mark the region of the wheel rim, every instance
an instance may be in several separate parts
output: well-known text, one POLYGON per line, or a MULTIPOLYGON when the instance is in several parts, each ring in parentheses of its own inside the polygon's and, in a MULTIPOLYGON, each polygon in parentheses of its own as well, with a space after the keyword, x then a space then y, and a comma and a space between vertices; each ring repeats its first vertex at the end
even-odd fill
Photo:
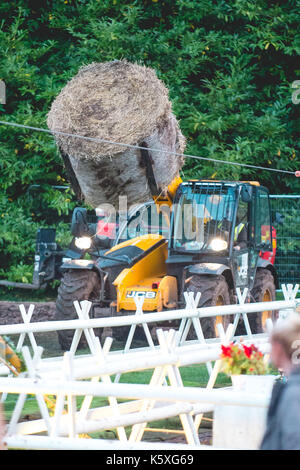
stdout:
MULTIPOLYGON (((265 328, 267 319, 270 318, 271 318, 272 314, 270 311, 266 310, 262 312, 262 317, 261 315, 262 321, 262 325, 263 329, 265 328)), ((269 290, 267 288, 263 295, 262 300, 262 302, 268 302, 272 301, 272 296, 270 291, 269 290)))

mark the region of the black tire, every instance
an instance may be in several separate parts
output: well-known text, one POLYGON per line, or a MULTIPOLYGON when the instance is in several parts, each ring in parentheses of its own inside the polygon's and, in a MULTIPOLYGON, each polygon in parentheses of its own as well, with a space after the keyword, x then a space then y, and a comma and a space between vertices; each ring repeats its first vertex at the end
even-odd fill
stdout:
MULTIPOLYGON (((272 274, 268 269, 264 268, 258 268, 256 274, 255 278, 254 285, 251 291, 251 302, 276 301, 276 290, 274 278, 272 274)), ((265 324, 267 318, 271 318, 273 321, 277 319, 278 315, 278 311, 266 311, 264 312, 260 312, 256 314, 249 314, 249 321, 252 333, 260 333, 265 331, 265 324)))
MULTIPOLYGON (((78 318, 73 302, 77 300, 78 301, 87 300, 92 301, 99 298, 100 286, 100 279, 96 272, 88 270, 69 270, 64 273, 58 290, 58 294, 56 302, 56 310, 54 319, 59 321, 64 320, 70 320, 78 318)), ((71 344, 75 330, 63 330, 58 332, 58 338, 61 348, 65 351, 70 349, 71 344)), ((79 347, 83 347, 85 344, 83 337, 79 347)))
MULTIPOLYGON (((224 276, 223 275, 215 276, 193 275, 188 282, 186 290, 189 292, 201 292, 201 296, 198 307, 208 307, 216 305, 230 305, 230 295, 228 285, 224 276)), ((232 317, 230 314, 225 316, 205 318, 200 320, 203 332, 205 338, 210 338, 218 336, 217 323, 222 323, 225 331, 231 321, 232 317)))

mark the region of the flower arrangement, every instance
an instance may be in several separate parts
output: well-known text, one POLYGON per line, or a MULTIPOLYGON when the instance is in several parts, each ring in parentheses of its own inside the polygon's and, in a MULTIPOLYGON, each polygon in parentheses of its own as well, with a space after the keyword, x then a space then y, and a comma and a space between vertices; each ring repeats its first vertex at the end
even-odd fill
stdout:
POLYGON ((222 345, 221 347, 222 351, 221 355, 222 367, 222 371, 229 375, 264 375, 269 373, 269 367, 261 351, 253 344, 249 346, 231 342, 228 346, 222 345))

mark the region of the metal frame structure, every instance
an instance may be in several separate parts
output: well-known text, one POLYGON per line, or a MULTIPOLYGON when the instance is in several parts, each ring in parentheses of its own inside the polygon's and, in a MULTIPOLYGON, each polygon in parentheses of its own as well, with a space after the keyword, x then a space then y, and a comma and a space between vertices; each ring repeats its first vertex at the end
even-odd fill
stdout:
MULTIPOLYGON (((213 389, 217 377, 220 371, 220 346, 234 339, 237 322, 242 317, 246 330, 243 340, 246 344, 255 342, 266 355, 269 351, 268 333, 252 335, 247 315, 263 310, 279 310, 281 318, 286 318, 300 304, 300 299, 296 298, 299 286, 283 286, 284 301, 244 304, 247 292, 239 292, 239 305, 202 308, 197 307, 201 294, 186 293, 186 309, 145 315, 142 310, 142 301, 138 299, 136 315, 99 319, 89 319, 91 302, 74 303, 79 319, 70 321, 30 323, 33 307, 28 312, 20 305, 24 324, 0 326, 0 334, 19 334, 18 349, 22 351, 26 366, 26 372, 14 378, 3 366, 0 370, 0 390, 5 398, 6 393, 18 393, 19 397, 8 426, 5 440, 8 447, 38 449, 42 448, 71 449, 82 447, 86 449, 109 449, 113 444, 115 449, 159 448, 159 446, 142 441, 147 423, 173 416, 179 416, 186 441, 186 449, 201 448, 198 435, 203 413, 214 410, 215 404, 228 405, 233 403, 267 408, 269 397, 239 393, 228 388, 213 389), (37 343, 34 334, 41 331, 53 331, 59 328, 74 329, 73 342, 70 351, 57 358, 42 358, 43 350, 37 343), (148 347, 132 349, 131 342, 136 325, 140 324, 148 333, 151 322, 157 322, 159 316, 159 321, 174 318, 182 318, 178 330, 157 331, 158 345, 154 345, 147 333, 148 347), (102 347, 94 332, 95 327, 131 325, 124 350, 110 351, 112 338, 107 337, 102 347), (206 364, 209 374, 209 379, 206 388, 184 387, 179 368, 193 364, 206 364), (201 317, 220 315, 235 315, 234 321, 225 332, 219 323, 219 337, 207 340, 202 336, 201 317), (35 394, 42 418, 25 422, 19 422, 27 394, 35 394), (121 374, 138 370, 152 370, 150 384, 128 384, 118 383, 121 374), (117 440, 112 441, 101 439, 78 439, 79 434, 97 431, 102 429, 117 429, 117 440), (86 338, 91 353, 83 356, 75 353, 82 333, 86 338), (49 394, 56 395, 54 417, 50 416, 45 397, 49 394), (97 396, 107 397, 109 405, 92 409, 92 399, 97 396), (193 326, 197 339, 187 341, 187 334, 193 326), (29 337, 31 348, 23 345, 26 333, 29 337), (84 396, 83 402, 78 409, 76 396, 84 396), (126 399, 126 403, 119 403, 118 398, 126 399), (131 429, 129 436, 126 429, 129 425, 131 429), (45 432, 46 436, 36 435, 45 432)), ((166 443, 161 448, 168 449, 171 444, 166 443)), ((273 327, 270 319, 267 327, 273 327)), ((185 447, 180 444, 176 449, 185 447)))
POLYGON ((270 200, 272 211, 280 213, 283 217, 283 224, 276 224, 277 238, 277 251, 275 259, 275 265, 278 275, 280 284, 285 284, 290 283, 295 284, 300 282, 300 214, 300 195, 290 194, 292 195, 278 195, 274 194, 270 196, 270 200))

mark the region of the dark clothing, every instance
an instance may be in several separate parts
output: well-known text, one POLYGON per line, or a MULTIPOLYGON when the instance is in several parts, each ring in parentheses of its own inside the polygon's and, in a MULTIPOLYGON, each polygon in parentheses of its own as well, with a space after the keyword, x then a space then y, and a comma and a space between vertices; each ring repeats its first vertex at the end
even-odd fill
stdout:
POLYGON ((237 242, 234 244, 240 246, 240 249, 243 249, 247 247, 247 230, 245 224, 242 229, 237 238, 237 242))
POLYGON ((266 431, 261 444, 260 450, 300 450, 300 367, 296 367, 292 372, 287 382, 288 383, 276 382, 273 388, 270 405, 268 410, 266 431))

